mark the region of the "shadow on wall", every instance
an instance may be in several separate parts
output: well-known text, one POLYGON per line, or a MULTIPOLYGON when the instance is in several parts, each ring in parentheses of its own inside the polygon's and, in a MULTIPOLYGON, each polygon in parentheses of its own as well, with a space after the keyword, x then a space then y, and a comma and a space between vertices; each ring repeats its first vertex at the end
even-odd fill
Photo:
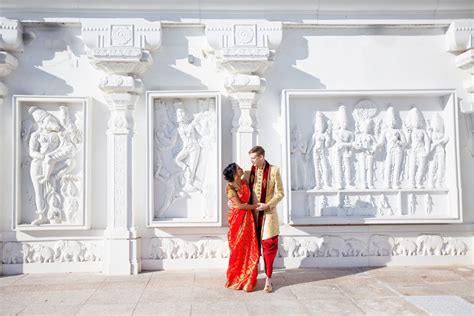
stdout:
MULTIPOLYGON (((12 94, 65 95, 73 93, 75 89, 87 84, 87 73, 81 74, 83 68, 79 66, 81 57, 86 58, 82 41, 80 39, 80 28, 65 28, 61 25, 53 25, 49 24, 44 26, 32 28, 26 27, 24 30, 34 37, 26 46, 23 53, 15 55, 18 61, 18 68, 6 79, 12 94), (25 83, 25 78, 29 78, 25 83)), ((82 65, 89 61, 82 61, 82 65)), ((88 67, 84 67, 86 72, 88 67)))
POLYGON ((202 68, 201 57, 194 57, 193 63, 189 62, 188 57, 193 49, 194 38, 203 37, 203 31, 200 29, 179 29, 166 29, 162 31, 162 44, 159 50, 151 53, 154 61, 152 65, 141 77, 146 90, 206 90, 209 88, 202 83, 201 79, 189 74, 198 71, 205 76, 206 72, 202 72, 202 68))
MULTIPOLYGON (((285 30, 280 47, 277 51, 274 63, 264 75, 267 81, 266 86, 269 91, 274 91, 273 93, 279 97, 282 89, 292 89, 296 88, 301 89, 325 89, 326 87, 319 79, 297 68, 297 61, 309 59, 309 54, 308 41, 302 33, 295 36, 291 30, 285 30)), ((311 58, 317 58, 317 56, 311 56, 311 58)))

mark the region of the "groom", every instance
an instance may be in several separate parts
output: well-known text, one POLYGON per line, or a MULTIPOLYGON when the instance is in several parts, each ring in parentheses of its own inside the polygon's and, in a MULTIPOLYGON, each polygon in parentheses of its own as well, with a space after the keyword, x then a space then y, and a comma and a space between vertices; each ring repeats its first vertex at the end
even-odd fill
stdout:
POLYGON ((255 146, 249 151, 249 155, 252 165, 251 170, 245 172, 243 177, 247 181, 252 192, 252 198, 258 200, 254 202, 259 203, 259 207, 254 212, 254 216, 257 228, 256 230, 259 243, 263 249, 263 256, 265 265, 266 281, 264 291, 269 292, 273 292, 271 280, 274 260, 277 254, 278 246, 279 224, 278 216, 276 206, 279 201, 281 201, 284 195, 282 182, 279 168, 269 164, 265 159, 265 151, 263 147, 259 146, 255 146))

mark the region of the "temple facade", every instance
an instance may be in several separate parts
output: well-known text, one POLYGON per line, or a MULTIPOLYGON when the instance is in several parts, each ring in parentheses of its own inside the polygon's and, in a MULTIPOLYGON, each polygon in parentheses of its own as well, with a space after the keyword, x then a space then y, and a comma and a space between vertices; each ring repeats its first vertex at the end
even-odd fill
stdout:
POLYGON ((216 2, 208 1, 112 1, 102 4, 91 1, 42 1, 41 8, 32 0, 4 0, 0 5, 0 273, 101 272, 108 274, 135 274, 145 270, 215 268, 225 268, 228 260, 227 229, 227 201, 222 169, 232 161, 250 170, 249 149, 257 144, 265 147, 267 160, 281 169, 285 197, 278 205, 280 231, 276 268, 405 265, 468 265, 474 262, 474 22, 472 1, 370 1, 326 0, 216 2))

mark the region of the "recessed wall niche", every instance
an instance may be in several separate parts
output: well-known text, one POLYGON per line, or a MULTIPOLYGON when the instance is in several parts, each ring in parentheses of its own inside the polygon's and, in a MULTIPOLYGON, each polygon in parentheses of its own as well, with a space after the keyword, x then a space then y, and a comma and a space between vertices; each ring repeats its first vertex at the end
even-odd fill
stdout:
POLYGON ((147 93, 148 142, 148 226, 156 227, 167 226, 221 226, 221 195, 222 189, 220 172, 221 168, 221 123, 220 96, 217 92, 199 91, 161 91, 147 93))
POLYGON ((14 178, 13 229, 20 230, 58 230, 85 229, 89 228, 88 185, 88 161, 87 157, 89 149, 87 98, 77 97, 45 96, 13 96, 14 110, 14 178))
POLYGON ((282 94, 282 109, 285 125, 283 168, 286 194, 285 213, 290 224, 340 224, 383 223, 446 223, 462 221, 459 185, 458 107, 455 92, 451 90, 369 91, 342 91, 284 90, 282 94))

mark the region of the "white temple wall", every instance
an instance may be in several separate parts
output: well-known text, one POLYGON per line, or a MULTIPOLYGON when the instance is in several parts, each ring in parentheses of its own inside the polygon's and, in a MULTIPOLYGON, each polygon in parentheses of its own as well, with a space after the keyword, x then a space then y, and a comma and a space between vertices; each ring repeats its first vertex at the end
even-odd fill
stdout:
MULTIPOLYGON (((107 226, 107 166, 107 133, 110 114, 104 94, 97 85, 105 73, 93 67, 87 57, 79 24, 66 25, 42 23, 26 23, 23 30, 35 33, 35 38, 24 46, 23 52, 12 53, 18 60, 18 67, 2 80, 9 89, 0 108, 0 239, 3 250, 3 273, 75 271, 102 271, 110 256, 104 248, 104 237, 107 226), (88 98, 89 123, 88 156, 90 226, 85 229, 12 231, 13 179, 14 96, 63 96, 88 98), (47 261, 48 254, 40 253, 59 247, 58 241, 66 241, 64 254, 47 261), (20 243, 32 246, 41 245, 29 259, 25 259, 25 250, 20 243), (74 260, 75 248, 80 247, 80 259, 74 260)), ((455 66, 454 56, 446 51, 446 25, 414 26, 306 27, 301 24, 297 26, 283 25, 283 37, 272 64, 262 77, 266 79, 265 88, 260 94, 257 107, 258 143, 265 147, 268 161, 283 168, 285 151, 283 139, 285 135, 282 113, 282 90, 287 89, 338 90, 455 90, 458 98, 468 102, 469 97, 463 83, 471 75, 455 66)), ((232 162, 232 105, 224 85, 226 74, 217 70, 207 44, 203 20, 195 25, 163 24, 161 48, 151 53, 154 62, 144 74, 140 75, 144 91, 138 98, 134 109, 131 185, 131 221, 138 231, 138 259, 141 269, 156 269, 226 267, 227 212, 226 199, 221 187, 222 205, 218 211, 222 224, 202 227, 147 227, 148 131, 147 93, 169 91, 210 91, 220 94, 222 167, 232 162)), ((459 131, 460 191, 462 195, 462 222, 449 224, 419 223, 414 224, 322 225, 290 226, 282 204, 278 208, 282 228, 281 253, 276 265, 282 267, 315 266, 430 265, 473 264, 474 195, 470 194, 474 185, 474 158, 470 141, 472 135, 464 113, 459 113, 459 131), (436 245, 429 249, 423 247, 430 242, 436 245), (354 245, 354 239, 362 243, 354 245)), ((250 163, 244 158, 240 164, 248 169, 250 163)))

